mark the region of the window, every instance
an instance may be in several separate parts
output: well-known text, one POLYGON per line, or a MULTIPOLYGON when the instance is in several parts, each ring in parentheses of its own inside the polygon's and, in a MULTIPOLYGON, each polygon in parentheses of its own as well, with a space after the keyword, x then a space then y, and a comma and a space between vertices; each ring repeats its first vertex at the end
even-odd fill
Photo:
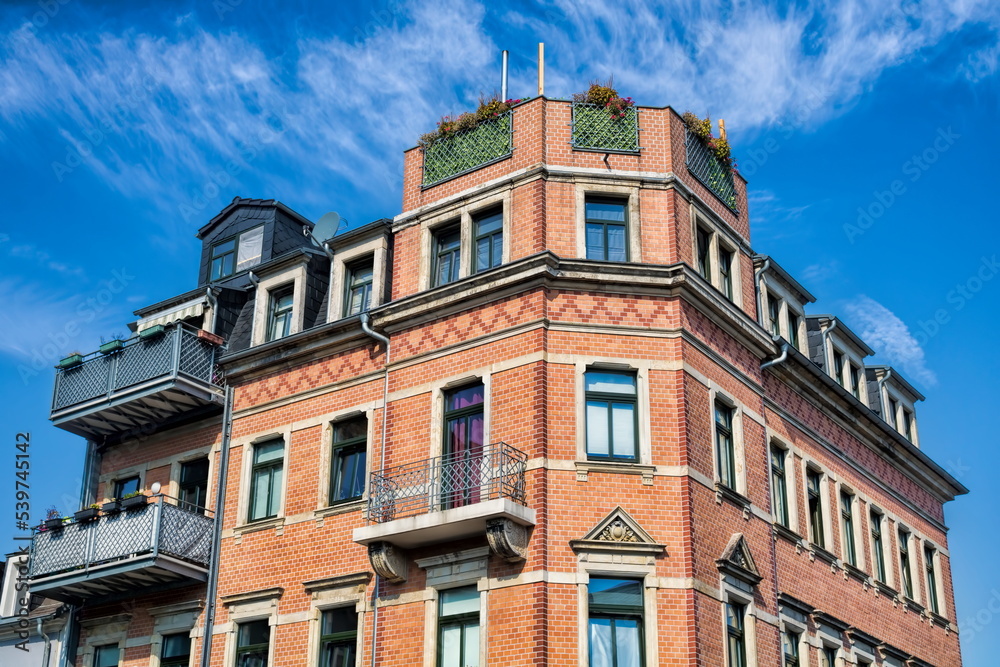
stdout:
POLYGON ((445 228, 436 233, 434 238, 433 277, 433 286, 441 286, 458 280, 460 276, 460 256, 461 236, 460 229, 457 225, 445 228))
POLYGON ((193 511, 203 511, 206 506, 207 500, 209 465, 209 458, 203 458, 187 462, 181 464, 179 487, 179 499, 181 507, 193 511))
POLYGON ((114 493, 113 498, 120 499, 127 495, 138 492, 140 480, 139 476, 132 476, 130 477, 121 479, 116 481, 114 487, 114 493))
POLYGON ((857 567, 857 561, 854 528, 854 516, 853 512, 854 502, 854 496, 846 491, 841 491, 840 496, 842 528, 843 552, 843 556, 846 562, 853 566, 857 567))
POLYGON ((783 667, 799 667, 800 664, 799 653, 800 634, 789 631, 782 632, 783 667))
POLYGON ((160 667, 188 667, 190 662, 191 640, 189 633, 178 633, 180 634, 165 635, 162 640, 160 667))
POLYGON ((744 622, 745 606, 731 602, 726 604, 727 640, 727 667, 747 667, 746 644, 744 622))
POLYGON ((365 312, 370 308, 374 273, 373 260, 370 259, 353 264, 347 269, 346 290, 343 309, 343 316, 347 317, 365 312))
POLYGON ((901 529, 898 532, 900 569, 902 578, 903 592, 907 598, 913 599, 913 585, 910 566, 909 541, 910 537, 910 533, 905 530, 901 529))
POLYGON ((902 422, 903 428, 902 433, 910 442, 914 441, 913 425, 914 421, 912 412, 904 408, 902 411, 902 422))
POLYGON ((291 332, 293 309, 294 289, 292 285, 272 291, 269 296, 269 303, 267 337, 268 342, 288 336, 291 332))
POLYGON ((277 516, 279 510, 282 487, 284 444, 282 440, 278 440, 254 446, 251 478, 250 503, 248 521, 254 521, 277 516))
POLYGON ((889 400, 889 409, 885 421, 898 430, 899 429, 897 421, 898 403, 895 399, 890 397, 889 400))
POLYGON ((854 397, 861 400, 860 379, 860 370, 855 364, 851 363, 849 366, 849 370, 850 390, 854 397))
POLYGON ((447 509, 480 502, 481 466, 485 442, 484 423, 484 406, 485 390, 482 382, 474 385, 450 391, 445 394, 445 448, 442 475, 442 505, 447 509))
POLYGON ((263 242, 263 227, 261 226, 244 232, 237 236, 216 244, 212 246, 211 260, 210 281, 219 280, 249 268, 259 263, 261 258, 263 242))
POLYGON ((736 490, 735 447, 733 432, 733 425, 734 409, 718 400, 715 403, 715 429, 716 451, 719 479, 720 483, 732 489, 736 490))
POLYGON ((771 334, 776 337, 780 335, 780 317, 781 303, 780 299, 770 292, 767 293, 768 307, 769 329, 771 334))
POLYGON ((883 516, 874 510, 870 510, 871 535, 875 575, 876 580, 886 584, 886 575, 882 529, 883 516))
POLYGON ((789 516, 787 492, 786 467, 786 461, 787 451, 772 443, 771 450, 771 486, 773 511, 776 523, 789 528, 789 516))
POLYGON ((474 259, 474 272, 478 273, 498 266, 502 263, 503 247, 503 214, 502 209, 495 209, 491 211, 473 218, 475 244, 474 259))
POLYGON ((320 658, 319 667, 354 667, 356 663, 357 637, 357 613, 350 606, 327 610, 322 613, 320 647, 320 658))
POLYGON ((367 438, 367 420, 364 416, 333 424, 333 449, 331 459, 331 482, 329 502, 331 505, 344 501, 360 498, 363 494, 365 486, 367 438))
POLYGON ((585 373, 586 438, 587 458, 629 461, 637 461, 637 400, 636 377, 634 373, 592 370, 585 373))
POLYGON ((591 577, 588 587, 589 623, 589 667, 639 667, 643 662, 643 602, 641 581, 591 577))
POLYGON ((712 278, 711 273, 711 233, 699 226, 696 232, 696 257, 698 273, 707 281, 711 282, 712 278))
POLYGON ((480 629, 479 622, 480 596, 475 586, 441 591, 439 601, 438 667, 478 667, 480 663, 480 629))
POLYGON ((118 644, 109 644, 95 647, 93 663, 93 667, 118 667, 119 663, 120 650, 118 644))
POLYGON ((934 548, 925 545, 924 552, 924 559, 926 578, 928 605, 933 613, 940 613, 937 586, 937 579, 935 561, 936 552, 934 548))
POLYGON ((721 247, 721 244, 718 251, 719 261, 719 269, 721 285, 721 290, 728 299, 733 300, 734 296, 734 288, 733 283, 732 268, 734 253, 721 247))
POLYGON ((270 634, 269 620, 264 619, 245 623, 239 624, 237 634, 236 663, 235 667, 267 667, 268 661, 270 634))
POLYGON ((820 651, 820 663, 821 667, 836 667, 836 658, 837 652, 835 648, 823 646, 820 651))
POLYGON ((586 259, 623 262, 628 260, 628 251, 626 205, 624 201, 594 198, 588 198, 585 203, 586 243, 586 259))
POLYGON ((845 361, 844 354, 838 350, 834 349, 833 352, 833 365, 834 379, 842 386, 844 386, 844 371, 845 361))
POLYGON ((801 322, 801 316, 790 308, 787 308, 788 326, 788 340, 791 345, 797 349, 799 349, 799 330, 801 322))
POLYGON ((807 488, 808 504, 810 523, 810 538, 813 544, 822 548, 826 547, 825 546, 823 523, 823 513, 821 491, 821 473, 817 471, 809 469, 806 474, 807 480, 807 488))

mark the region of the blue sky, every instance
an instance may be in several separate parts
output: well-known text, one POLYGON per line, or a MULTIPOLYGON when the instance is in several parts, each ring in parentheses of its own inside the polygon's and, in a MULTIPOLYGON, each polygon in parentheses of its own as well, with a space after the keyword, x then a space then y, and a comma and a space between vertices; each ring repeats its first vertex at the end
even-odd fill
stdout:
MULTIPOLYGON (((235 196, 275 197, 312 219, 335 209, 355 224, 399 213, 402 152, 443 115, 472 108, 479 94, 499 87, 499 50, 511 50, 511 97, 535 94, 535 43, 546 42, 546 93, 563 98, 611 74, 620 92, 644 103, 724 117, 742 170, 749 179, 754 248, 775 258, 820 298, 810 312, 838 314, 928 397, 917 409, 923 448, 974 492, 946 507, 966 664, 993 664, 999 645, 1000 576, 990 557, 1000 550, 993 479, 1000 462, 996 438, 997 315, 1000 310, 1000 234, 996 222, 1000 5, 990 1, 733 3, 691 2, 659 5, 620 1, 373 3, 250 2, 142 3, 41 0, 0 6, 0 175, 6 207, 0 222, 0 418, 11 463, 15 432, 33 433, 32 504, 36 518, 51 504, 74 510, 83 442, 47 424, 54 361, 70 350, 93 350, 103 337, 125 332, 132 310, 188 289, 196 282, 198 243, 193 232, 235 196)), ((14 495, 3 490, 0 500, 12 509, 0 523, 0 549, 12 547, 14 495)))

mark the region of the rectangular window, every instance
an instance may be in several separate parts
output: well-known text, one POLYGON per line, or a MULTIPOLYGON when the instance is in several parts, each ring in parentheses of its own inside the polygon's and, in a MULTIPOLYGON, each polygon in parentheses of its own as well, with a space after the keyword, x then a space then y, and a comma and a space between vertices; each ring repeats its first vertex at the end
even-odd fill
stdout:
POLYGON ((807 487, 808 503, 810 522, 810 538, 813 544, 822 548, 825 547, 823 520, 823 512, 821 492, 821 473, 813 470, 807 470, 807 487))
POLYGON ((452 226, 435 233, 434 244, 433 271, 432 269, 433 286, 441 286, 458 280, 460 276, 460 255, 461 235, 459 227, 452 226))
POLYGON ((787 309, 788 321, 788 340, 794 348, 799 349, 799 330, 801 322, 801 316, 790 308, 787 309))
POLYGON ((160 667, 188 667, 190 662, 191 640, 189 633, 178 633, 180 634, 165 635, 162 639, 162 646, 160 663, 160 667))
POLYGON ((898 402, 893 398, 889 398, 889 409, 885 421, 898 431, 899 429, 897 420, 898 402))
POLYGON ((475 244, 474 259, 474 272, 478 273, 498 266, 502 263, 503 243, 503 214, 502 209, 496 209, 473 218, 475 244))
POLYGON ((320 658, 319 667, 355 667, 356 661, 358 616, 352 607, 343 607, 327 610, 322 613, 320 646, 320 658))
POLYGON ((439 602, 438 667, 478 667, 480 654, 480 596, 475 586, 440 591, 439 602))
POLYGON ((733 300, 734 296, 734 290, 732 268, 734 253, 723 248, 720 245, 719 252, 719 268, 721 284, 720 288, 723 293, 728 299, 733 300))
POLYGON ((771 468, 772 502, 775 521, 784 527, 789 527, 789 516, 787 492, 786 467, 786 450, 772 444, 771 449, 771 468))
POLYGON ((359 498, 363 495, 365 486, 367 439, 367 420, 364 416, 333 424, 333 449, 331 459, 331 484, 329 501, 330 505, 359 498))
POLYGON ((836 656, 837 652, 835 648, 825 646, 821 648, 820 655, 820 663, 821 667, 836 667, 836 656))
POLYGON ((254 266, 260 262, 262 253, 263 239, 263 226, 259 226, 237 236, 216 244, 212 246, 211 260, 210 281, 219 280, 254 266))
POLYGON ((253 521, 275 517, 279 511, 282 488, 284 445, 282 439, 253 446, 253 460, 251 476, 250 503, 248 521, 253 521))
POLYGON ((733 603, 726 603, 727 636, 727 667, 746 667, 747 663, 745 629, 744 624, 745 606, 733 603))
POLYGON ((279 339, 289 335, 291 331, 294 298, 293 286, 289 285, 271 292, 269 296, 269 305, 267 335, 267 340, 271 341, 279 339))
POLYGON ((239 624, 237 634, 236 661, 235 667, 267 667, 268 661, 270 634, 269 622, 265 619, 239 624))
POLYGON ((860 386, 860 370, 855 364, 851 363, 849 366, 850 390, 854 397, 860 400, 861 399, 860 386))
POLYGON ((711 282, 711 233, 698 226, 696 233, 696 254, 697 268, 698 272, 706 281, 711 282))
POLYGON ((781 303, 780 299, 767 291, 769 325, 769 329, 772 336, 780 336, 780 311, 781 303))
POLYGON ((585 201, 586 246, 586 259, 623 262, 628 260, 626 202, 620 201, 594 198, 585 201))
POLYGON ((914 439, 913 426, 913 413, 904 408, 902 411, 902 421, 903 429, 902 434, 912 443, 914 439))
POLYGON ((908 598, 913 599, 913 585, 910 566, 909 541, 910 537, 910 533, 902 529, 898 530, 899 550, 899 558, 903 589, 904 595, 908 598))
POLYGON ((883 516, 874 510, 870 510, 871 537, 873 549, 874 571, 876 580, 886 584, 886 575, 882 529, 883 516))
POLYGON ((854 496, 846 491, 841 491, 840 497, 842 526, 843 554, 844 560, 851 565, 857 567, 857 562, 854 528, 854 516, 853 512, 854 504, 854 496))
POLYGON ((844 386, 844 374, 845 358, 843 353, 835 349, 833 351, 833 358, 834 366, 833 370, 834 374, 834 379, 842 386, 844 386))
POLYGON ((118 644, 110 644, 95 647, 93 663, 93 667, 118 667, 120 651, 118 644))
POLYGON ((933 613, 940 613, 937 586, 937 580, 935 560, 936 552, 932 547, 925 547, 924 552, 928 605, 933 613))
POLYGON ((442 485, 442 504, 445 509, 459 507, 479 502, 483 475, 482 466, 485 441, 484 401, 485 391, 483 383, 473 385, 450 391, 445 394, 444 430, 445 434, 443 469, 441 473, 442 485))
POLYGON ((783 661, 783 667, 800 667, 800 662, 799 653, 800 635, 794 632, 788 631, 782 633, 783 661))
POLYGON ((641 581, 592 577, 588 586, 589 630, 589 667, 640 667, 644 662, 643 639, 643 594, 641 581))
POLYGON ((196 460, 182 463, 180 472, 179 489, 179 499, 181 507, 196 512, 204 512, 207 501, 209 462, 208 458, 201 458, 196 460))
POLYGON ((638 454, 637 429, 637 399, 636 378, 635 373, 591 370, 585 374, 586 444, 588 458, 633 461, 637 460, 638 454))
POLYGON ((736 490, 735 443, 733 433, 733 425, 734 409, 720 401, 715 401, 715 427, 716 453, 718 464, 718 471, 720 483, 732 489, 736 490))
POLYGON ((373 260, 369 259, 352 264, 347 270, 345 284, 346 288, 343 311, 343 316, 347 317, 359 314, 368 310, 371 304, 374 271, 373 260))
POLYGON ((132 476, 115 481, 113 498, 121 499, 128 495, 139 491, 139 486, 140 480, 139 476, 132 476))

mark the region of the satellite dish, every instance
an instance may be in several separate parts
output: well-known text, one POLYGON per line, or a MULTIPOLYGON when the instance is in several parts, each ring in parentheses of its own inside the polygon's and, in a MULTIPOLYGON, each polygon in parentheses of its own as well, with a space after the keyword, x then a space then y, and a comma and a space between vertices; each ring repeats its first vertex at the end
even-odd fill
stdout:
POLYGON ((334 237, 340 230, 341 226, 346 225, 346 220, 342 218, 337 212, 328 212, 322 216, 311 231, 311 235, 317 242, 322 243, 334 237))

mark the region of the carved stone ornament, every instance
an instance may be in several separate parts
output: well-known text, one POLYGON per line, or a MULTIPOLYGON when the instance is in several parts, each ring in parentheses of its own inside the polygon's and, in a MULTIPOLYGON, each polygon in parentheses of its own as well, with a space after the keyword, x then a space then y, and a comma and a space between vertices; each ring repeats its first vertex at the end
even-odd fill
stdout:
POLYGON ((578 553, 590 552, 625 553, 654 557, 664 552, 665 547, 654 540, 620 505, 613 510, 581 539, 571 540, 570 545, 578 553))
POLYGON ((732 537, 722 555, 716 562, 718 568, 723 572, 755 586, 762 579, 756 566, 748 545, 742 534, 736 533, 732 537))
POLYGON ((505 518, 490 519, 487 523, 487 538, 492 552, 510 562, 517 562, 525 560, 528 541, 528 529, 524 526, 505 518))
POLYGON ((636 532, 619 517, 616 517, 609 525, 605 526, 596 539, 603 541, 640 543, 641 541, 636 532))
POLYGON ((407 561, 403 551, 390 543, 382 541, 368 544, 368 552, 369 560, 376 573, 392 583, 400 583, 406 581, 407 561))

